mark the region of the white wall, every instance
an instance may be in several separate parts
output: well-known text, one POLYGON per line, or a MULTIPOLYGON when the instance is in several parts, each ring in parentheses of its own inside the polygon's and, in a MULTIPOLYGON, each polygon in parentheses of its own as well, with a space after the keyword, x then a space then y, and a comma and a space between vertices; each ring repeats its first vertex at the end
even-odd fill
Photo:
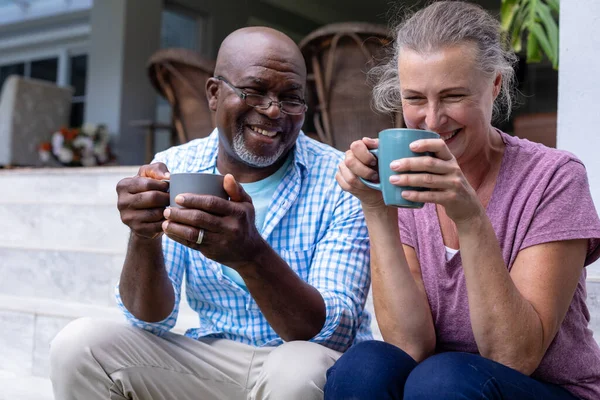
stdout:
MULTIPOLYGON (((78 8, 74 11, 67 7, 59 8, 62 12, 33 19, 35 9, 30 13, 25 13, 21 20, 10 23, 2 23, 4 7, 0 7, 0 65, 16 63, 29 62, 36 60, 55 57, 59 59, 57 82, 61 86, 69 84, 69 56, 87 53, 91 29, 89 19, 91 6, 87 9, 78 8)), ((78 0, 74 5, 85 2, 91 4, 91 0, 78 0)))
MULTIPOLYGON (((557 147, 570 151, 580 158, 586 166, 596 210, 600 211, 600 30, 598 26, 600 19, 600 0, 562 0, 560 4, 560 35, 558 109, 557 147)), ((596 265, 594 274, 600 277, 600 268, 596 265)))
POLYGON ((596 207, 600 208, 600 30, 598 26, 600 19, 600 2, 596 0, 562 0, 561 4, 560 17, 560 50, 558 120, 557 147, 573 152, 586 164, 596 207))
POLYGON ((121 79, 114 79, 122 75, 122 67, 124 58, 123 49, 121 45, 124 35, 125 4, 118 1, 109 0, 102 2, 96 1, 91 13, 91 24, 92 28, 89 48, 87 82, 88 103, 85 112, 85 122, 105 123, 111 132, 118 133, 120 126, 120 100, 122 89, 121 79))
POLYGON ((91 8, 93 0, 71 0, 67 1, 61 0, 48 0, 44 1, 35 1, 31 2, 25 7, 20 6, 17 1, 0 2, 0 25, 5 27, 13 24, 22 25, 26 21, 34 21, 50 17, 60 16, 66 13, 70 13, 78 11, 87 10, 91 8))
POLYGON ((140 130, 129 126, 132 120, 153 120, 155 116, 156 102, 156 94, 150 83, 146 71, 147 60, 160 46, 160 34, 161 14, 163 6, 161 0, 95 0, 91 15, 91 33, 89 53, 87 89, 88 97, 85 114, 85 121, 95 123, 104 123, 115 136, 118 152, 117 156, 121 165, 132 165, 144 163, 144 155, 145 137, 140 130))

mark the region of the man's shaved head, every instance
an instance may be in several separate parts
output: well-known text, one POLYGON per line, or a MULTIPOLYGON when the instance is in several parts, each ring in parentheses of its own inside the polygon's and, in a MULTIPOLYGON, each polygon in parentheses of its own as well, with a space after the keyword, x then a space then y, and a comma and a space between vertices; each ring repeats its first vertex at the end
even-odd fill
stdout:
POLYGON ((262 59, 272 59, 286 62, 297 66, 305 79, 306 73, 306 68, 303 56, 295 42, 289 37, 283 33, 268 27, 244 27, 233 32, 225 38, 220 47, 216 62, 215 71, 215 75, 227 75, 234 69, 243 68, 248 61, 255 58, 262 59))

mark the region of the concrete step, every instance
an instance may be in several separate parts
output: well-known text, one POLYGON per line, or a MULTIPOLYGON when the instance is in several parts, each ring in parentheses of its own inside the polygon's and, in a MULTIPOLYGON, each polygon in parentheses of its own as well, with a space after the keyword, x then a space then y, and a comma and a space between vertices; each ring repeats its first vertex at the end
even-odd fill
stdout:
POLYGON ((0 199, 0 219, 7 228, 0 231, 0 242, 2 246, 28 250, 44 250, 96 252, 112 254, 124 254, 126 247, 129 230, 120 220, 116 206, 117 202, 116 187, 118 181, 137 172, 138 167, 109 167, 107 168, 76 168, 0 170, 0 185, 6 189, 0 199))
POLYGON ((0 181, 5 189, 0 199, 0 204, 22 204, 26 203, 47 204, 88 204, 116 205, 116 185, 122 178, 135 175, 139 167, 97 167, 95 168, 53 168, 0 170, 0 181))
POLYGON ((72 251, 97 252, 111 254, 125 254, 129 233, 129 229, 121 222, 115 203, 111 205, 39 204, 35 203, 7 204, 0 204, 0 220, 7 229, 0 230, 0 241, 3 247, 9 247, 27 249, 59 250, 72 251))
MULTIPOLYGON (((12 296, 0 294, 0 350, 0 369, 21 376, 30 376, 47 377, 49 372, 49 345, 58 332, 72 320, 83 317, 103 318, 121 321, 126 321, 119 309, 115 306, 107 307, 36 297, 12 296)), ((182 334, 185 330, 198 325, 198 319, 185 303, 181 308, 177 323, 173 331, 182 334)))
POLYGON ((48 298, 63 301, 78 302, 103 306, 114 306, 114 287, 119 278, 125 255, 107 253, 46 249, 13 248, 0 245, 0 294, 7 295, 48 298))

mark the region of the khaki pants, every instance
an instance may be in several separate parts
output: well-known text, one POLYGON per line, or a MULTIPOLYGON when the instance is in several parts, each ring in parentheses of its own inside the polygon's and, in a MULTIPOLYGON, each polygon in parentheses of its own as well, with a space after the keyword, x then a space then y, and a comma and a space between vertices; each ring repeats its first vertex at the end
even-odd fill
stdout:
POLYGON ((176 400, 198 400, 273 399, 277 400, 322 399, 327 370, 342 354, 312 342, 299 341, 289 342, 277 347, 259 348, 224 339, 204 339, 196 340, 172 333, 159 337, 123 323, 84 318, 72 322, 59 333, 52 343, 50 359, 52 384, 56 400, 83 400, 130 399, 153 400, 169 399, 176 400))

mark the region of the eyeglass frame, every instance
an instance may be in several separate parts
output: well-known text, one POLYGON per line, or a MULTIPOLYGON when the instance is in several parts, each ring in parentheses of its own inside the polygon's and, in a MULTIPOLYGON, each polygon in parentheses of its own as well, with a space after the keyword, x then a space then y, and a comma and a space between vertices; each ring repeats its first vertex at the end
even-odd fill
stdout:
POLYGON ((285 101, 274 100, 267 96, 258 94, 247 93, 242 89, 235 86, 222 76, 214 76, 214 78, 225 83, 233 90, 235 94, 243 100, 250 107, 256 108, 260 110, 267 110, 273 105, 277 105, 282 113, 289 115, 302 115, 309 109, 304 99, 299 99, 298 101, 294 101, 284 100, 285 101), (247 97, 250 96, 255 96, 264 98, 269 100, 268 105, 259 106, 255 106, 248 104, 247 97), (303 105, 304 110, 297 113, 290 113, 284 109, 284 103, 288 103, 299 104, 303 105))

